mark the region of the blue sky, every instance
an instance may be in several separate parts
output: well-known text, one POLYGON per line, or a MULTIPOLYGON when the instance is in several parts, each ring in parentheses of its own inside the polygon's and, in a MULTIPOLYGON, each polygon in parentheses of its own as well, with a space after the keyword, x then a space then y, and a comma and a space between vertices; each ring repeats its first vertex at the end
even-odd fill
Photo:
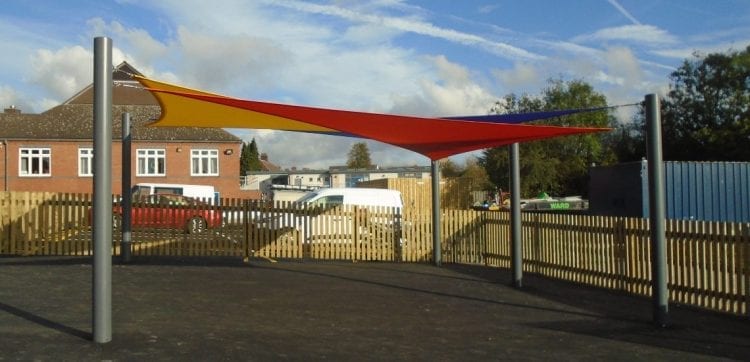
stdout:
MULTIPOLYGON (((508 93, 539 95, 549 78, 586 80, 613 105, 637 102, 647 93, 665 93, 671 72, 692 55, 743 49, 750 44, 750 0, 608 0, 468 1, 344 0, 320 1, 274 0, 118 0, 112 1, 4 0, 0 9, 0 40, 4 50, 0 62, 0 106, 16 105, 25 112, 40 113, 60 103, 91 82, 93 37, 107 36, 113 39, 115 64, 125 59, 149 77, 242 98, 366 111, 431 116, 486 114, 493 103, 508 93)), ((255 137, 260 149, 280 166, 322 168, 343 163, 354 139, 262 130, 230 130, 247 141, 255 137)), ((428 165, 427 158, 386 145, 369 141, 373 162, 383 165, 428 165)), ((627 121, 630 115, 626 109, 616 115, 627 121)))

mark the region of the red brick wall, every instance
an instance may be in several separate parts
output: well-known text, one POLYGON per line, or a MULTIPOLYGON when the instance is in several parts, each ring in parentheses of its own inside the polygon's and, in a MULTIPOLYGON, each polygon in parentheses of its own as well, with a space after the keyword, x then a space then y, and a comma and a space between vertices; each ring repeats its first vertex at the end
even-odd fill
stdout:
MULTIPOLYGON (((175 142, 134 142, 132 146, 131 167, 131 183, 147 182, 213 185, 223 198, 248 198, 254 196, 250 193, 239 189, 239 160, 241 143, 197 143, 175 142), (164 148, 166 153, 166 177, 136 177, 137 162, 136 150, 143 148, 164 148), (190 176, 190 161, 191 149, 217 149, 219 153, 219 176, 190 176)), ((78 147, 92 147, 92 141, 35 141, 10 141, 0 147, 0 185, 4 191, 36 191, 90 193, 93 191, 93 177, 78 177, 78 147), (19 177, 19 147, 49 147, 51 151, 51 177, 19 177)), ((112 146, 112 193, 121 193, 122 167, 121 142, 114 142, 112 146)))

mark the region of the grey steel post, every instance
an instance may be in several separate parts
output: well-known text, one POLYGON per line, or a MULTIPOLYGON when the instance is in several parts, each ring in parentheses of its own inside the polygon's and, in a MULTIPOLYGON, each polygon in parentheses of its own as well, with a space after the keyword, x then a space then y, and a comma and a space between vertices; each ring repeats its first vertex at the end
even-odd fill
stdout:
POLYGON ((432 160, 431 165, 432 199, 432 221, 433 243, 433 257, 435 266, 441 266, 441 237, 440 232, 441 228, 440 207, 440 177, 439 164, 437 160, 432 160))
POLYGON ((510 206, 511 208, 511 249, 513 280, 513 286, 517 288, 522 288, 522 251, 521 228, 520 186, 520 172, 519 147, 519 143, 514 143, 509 146, 510 174, 511 188, 510 186, 511 200, 510 206))
POLYGON ((111 341, 112 328, 111 323, 111 296, 112 292, 111 283, 112 259, 112 197, 111 174, 112 108, 112 44, 111 39, 104 37, 95 37, 94 42, 94 98, 93 102, 94 128, 94 138, 93 142, 94 154, 93 180, 94 184, 93 217, 93 285, 92 290, 93 314, 92 318, 93 340, 97 343, 106 343, 111 341))
POLYGON ((122 198, 122 207, 121 230, 122 234, 121 245, 121 258, 123 262, 127 263, 131 261, 132 235, 131 208, 132 210, 131 169, 131 141, 132 143, 130 114, 126 111, 122 116, 122 188, 121 192, 122 198))
POLYGON ((647 150, 648 164, 649 202, 650 214, 650 234, 652 246, 652 283, 653 321, 658 325, 664 327, 668 322, 668 301, 666 255, 665 228, 665 186, 662 154, 660 104, 657 94, 650 94, 645 96, 646 121, 648 144, 647 150))

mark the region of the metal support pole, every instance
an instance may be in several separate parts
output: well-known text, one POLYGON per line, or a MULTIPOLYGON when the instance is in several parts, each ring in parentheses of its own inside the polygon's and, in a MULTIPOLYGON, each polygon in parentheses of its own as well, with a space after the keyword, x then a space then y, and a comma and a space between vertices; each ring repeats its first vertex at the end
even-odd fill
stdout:
POLYGON ((514 143, 509 146, 510 173, 511 189, 511 221, 511 249, 513 280, 513 286, 517 288, 522 288, 522 251, 521 228, 520 184, 520 172, 519 147, 519 143, 514 143))
POLYGON ((432 221, 433 243, 433 254, 434 264, 437 266, 441 266, 441 237, 440 232, 441 228, 440 207, 440 177, 439 164, 437 160, 433 160, 431 164, 432 200, 432 221))
POLYGON ((648 143, 648 170, 650 221, 650 234, 652 246, 652 288, 653 312, 653 322, 660 326, 665 327, 668 322, 668 300, 666 260, 665 223, 665 188, 661 137, 661 123, 659 99, 654 93, 645 96, 646 120, 648 143))
POLYGON ((93 142, 94 154, 93 180, 94 184, 93 217, 93 283, 92 290, 93 314, 92 318, 93 340, 97 343, 106 343, 111 341, 112 330, 111 321, 111 297, 112 293, 111 282, 112 260, 112 196, 111 175, 112 107, 112 44, 111 39, 104 37, 96 37, 94 41, 94 98, 93 102, 94 128, 94 138, 93 142))
POLYGON ((132 201, 131 178, 131 147, 132 143, 130 114, 126 111, 122 116, 122 189, 121 193, 122 197, 122 209, 121 230, 122 234, 121 247, 121 258, 123 262, 127 263, 131 261, 132 247, 132 224, 131 217, 132 201))

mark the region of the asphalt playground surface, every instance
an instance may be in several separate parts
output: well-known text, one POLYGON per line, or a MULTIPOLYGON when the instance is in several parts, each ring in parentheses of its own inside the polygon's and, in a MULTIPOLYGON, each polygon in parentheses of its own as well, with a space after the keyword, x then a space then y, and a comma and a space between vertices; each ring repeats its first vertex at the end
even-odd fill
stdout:
POLYGON ((750 360, 750 318, 731 316, 670 304, 668 326, 664 328, 653 325, 651 299, 524 274, 522 289, 510 287, 511 274, 507 270, 468 266, 395 263, 307 262, 272 262, 265 260, 214 259, 138 258, 126 265, 114 261, 112 269, 112 341, 102 344, 92 342, 92 269, 90 258, 0 257, 0 361, 102 361, 238 361, 321 360, 344 361, 376 360, 443 361, 548 360, 666 361, 750 360))

